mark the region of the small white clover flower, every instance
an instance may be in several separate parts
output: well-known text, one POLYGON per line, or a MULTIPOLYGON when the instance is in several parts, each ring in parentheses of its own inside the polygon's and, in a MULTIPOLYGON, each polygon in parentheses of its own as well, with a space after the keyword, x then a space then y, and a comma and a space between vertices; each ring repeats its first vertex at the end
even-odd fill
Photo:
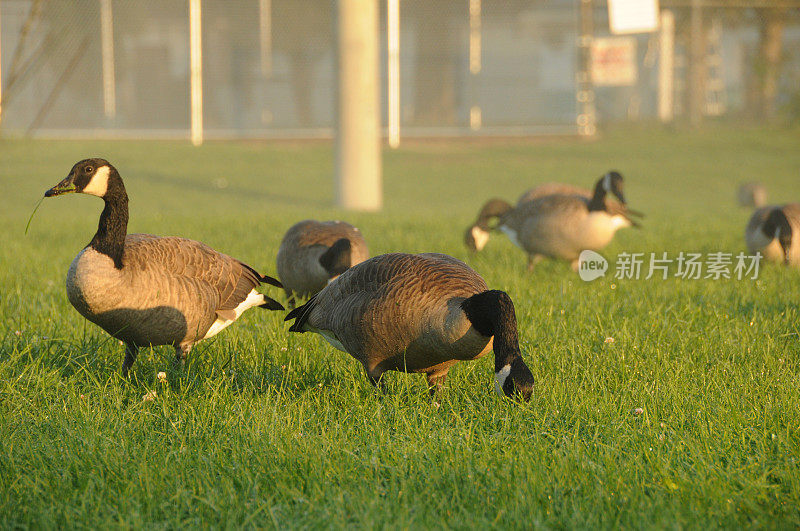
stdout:
POLYGON ((157 377, 160 382, 165 383, 166 383, 167 379, 167 376, 165 372, 163 371, 159 372, 158 371, 157 377))
POLYGON ((157 397, 157 392, 153 390, 151 390, 146 393, 142 398, 143 401, 154 401, 157 397))
POLYGON ((643 414, 644 410, 643 408, 639 407, 638 407, 633 410, 634 415, 639 415, 643 414))
POLYGON ((615 341, 613 337, 606 337, 604 341, 605 344, 614 343, 615 341))

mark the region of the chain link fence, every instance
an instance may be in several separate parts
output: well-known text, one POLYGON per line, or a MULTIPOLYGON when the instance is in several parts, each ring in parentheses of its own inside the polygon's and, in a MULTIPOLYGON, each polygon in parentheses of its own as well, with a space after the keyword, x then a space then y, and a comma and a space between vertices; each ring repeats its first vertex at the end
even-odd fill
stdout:
MULTIPOLYGON (((0 65, 2 76, 2 111, 0 129, 7 135, 185 137, 190 126, 190 59, 188 0, 0 0, 0 65)), ((402 135, 576 134, 577 130, 576 80, 579 76, 579 2, 572 0, 400 0, 400 122, 402 135)), ((203 118, 206 138, 331 136, 335 118, 335 3, 329 0, 202 0, 203 118)), ((708 69, 715 88, 708 90, 709 114, 732 114, 747 109, 748 96, 759 73, 755 57, 759 40, 758 21, 752 10, 721 10, 708 14, 707 27, 714 32, 709 53, 720 60, 708 69)), ((596 86, 594 100, 599 121, 646 120, 657 116, 658 78, 658 34, 634 35, 635 79, 624 86, 596 86)), ((790 104, 800 87, 800 25, 794 17, 785 28, 783 65, 778 102, 790 104)), ((685 40, 686 9, 676 8, 675 112, 683 112, 681 77, 687 46, 685 40)), ((386 95, 386 2, 381 2, 382 94, 386 95)), ((604 2, 595 1, 595 36, 608 36, 608 22, 604 2)))

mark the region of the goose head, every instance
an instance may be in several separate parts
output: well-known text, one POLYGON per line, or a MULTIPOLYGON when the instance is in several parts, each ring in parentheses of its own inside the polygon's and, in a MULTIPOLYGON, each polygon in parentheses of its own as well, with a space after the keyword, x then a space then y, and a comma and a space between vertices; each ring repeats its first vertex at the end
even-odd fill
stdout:
POLYGON ((475 330, 484 336, 493 336, 493 348, 495 356, 495 389, 498 394, 512 399, 521 398, 527 402, 533 394, 534 378, 523 358, 519 346, 515 312, 512 300, 504 291, 490 290, 472 296, 462 302, 461 307, 475 330))
POLYGON ((70 193, 82 193, 104 198, 114 192, 124 188, 121 178, 115 168, 105 159, 97 158, 83 160, 75 164, 66 178, 45 192, 45 197, 53 197, 70 193))
POLYGON ((502 217, 514 208, 508 202, 501 199, 493 198, 486 202, 479 212, 478 217, 475 223, 467 229, 464 238, 464 242, 468 249, 472 251, 481 251, 485 246, 489 239, 490 231, 497 227, 502 221, 502 217), (491 227, 490 223, 495 219, 499 219, 498 223, 491 227))
POLYGON ((784 211, 780 208, 774 208, 770 213, 762 226, 762 231, 767 238, 772 239, 777 239, 784 254, 784 263, 789 264, 790 249, 792 242, 793 230, 784 211))
POLYGON ((530 398, 533 391, 534 379, 530 370, 524 362, 522 356, 514 359, 509 363, 496 370, 495 375, 495 391, 500 397, 505 396, 512 399, 520 395, 527 402, 530 398))
POLYGON ((332 244, 330 248, 321 255, 318 260, 321 265, 328 275, 329 279, 329 283, 339 276, 351 266, 351 262, 352 244, 348 238, 341 238, 332 244))
POLYGON ((595 194, 596 196, 601 189, 603 198, 607 193, 611 193, 618 198, 623 205, 627 204, 623 192, 623 176, 617 171, 612 170, 605 174, 598 182, 595 188, 595 194))

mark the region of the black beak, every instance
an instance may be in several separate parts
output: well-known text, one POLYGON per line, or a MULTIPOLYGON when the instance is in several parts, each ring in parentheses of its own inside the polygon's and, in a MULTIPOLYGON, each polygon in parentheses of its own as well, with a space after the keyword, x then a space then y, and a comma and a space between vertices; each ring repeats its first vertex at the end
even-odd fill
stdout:
POLYGON ((45 192, 44 197, 52 197, 69 193, 77 192, 73 177, 74 176, 70 175, 64 179, 56 185, 45 192))

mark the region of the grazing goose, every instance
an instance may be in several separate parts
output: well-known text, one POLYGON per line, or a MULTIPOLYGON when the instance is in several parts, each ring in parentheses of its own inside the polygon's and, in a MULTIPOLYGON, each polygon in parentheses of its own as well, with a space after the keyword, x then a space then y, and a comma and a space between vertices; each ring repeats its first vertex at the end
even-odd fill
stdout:
POLYGON ((318 292, 326 286, 329 281, 342 273, 348 268, 367 259, 369 255, 366 243, 361 233, 356 227, 342 221, 325 221, 305 220, 293 225, 284 236, 277 255, 277 273, 290 302, 295 294, 300 297, 308 297, 318 292))
POLYGON ((755 208, 759 208, 765 206, 767 201, 767 192, 765 187, 759 183, 753 182, 748 182, 740 185, 737 195, 739 205, 744 207, 755 208))
MULTIPOLYGON (((510 204, 501 199, 490 199, 482 208, 475 223, 469 227, 465 236, 465 243, 470 250, 479 251, 485 246, 489 239, 491 230, 488 224, 497 211, 503 213, 507 212, 512 208, 510 204)), ((575 195, 583 197, 588 200, 592 199, 594 192, 585 188, 569 184, 549 182, 537 186, 526 191, 518 199, 516 207, 533 200, 550 195, 575 195)), ((604 201, 608 211, 614 213, 622 213, 627 216, 644 217, 644 214, 626 207, 611 197, 606 197, 604 201)))
POLYGON ((255 290, 262 282, 281 287, 277 280, 261 275, 249 266, 196 241, 175 237, 158 237, 146 234, 127 234, 128 199, 122 179, 116 169, 104 159, 93 158, 76 163, 67 177, 44 194, 46 198, 75 192, 94 195, 104 199, 105 207, 100 216, 98 229, 92 240, 72 261, 66 279, 68 299, 79 313, 125 344, 126 352, 122 368, 123 375, 127 375, 140 347, 150 345, 173 345, 179 360, 183 361, 196 342, 215 335, 234 321, 246 310, 255 306, 273 310, 284 309, 279 303, 255 290))
POLYGON ((780 206, 770 206, 757 209, 751 217, 746 228, 745 237, 748 249, 750 253, 760 252, 766 260, 783 263, 789 265, 800 267, 800 238, 796 235, 800 235, 800 204, 793 203, 780 206))
POLYGON ((319 333, 334 347, 350 354, 363 365, 371 382, 377 386, 384 372, 391 370, 426 374, 432 392, 441 386, 450 368, 458 361, 476 359, 493 348, 495 355, 495 387, 498 393, 512 397, 518 392, 527 400, 532 393, 533 377, 522 357, 518 344, 516 320, 513 302, 505 292, 487 289, 485 281, 464 263, 447 255, 432 253, 417 254, 393 253, 371 258, 349 269, 303 305, 291 311, 285 320, 295 319, 289 331, 319 333))
POLYGON ((466 239, 469 246, 469 235, 488 233, 490 222, 495 218, 499 219, 494 229, 504 232, 514 243, 529 254, 528 268, 532 268, 544 256, 569 260, 575 269, 580 252, 586 249, 599 250, 609 243, 618 229, 638 225, 629 216, 622 191, 623 178, 617 171, 611 171, 599 179, 590 199, 579 195, 557 194, 542 196, 514 207, 500 200, 495 201, 490 209, 483 209, 474 227, 468 233, 466 239), (605 200, 607 192, 613 193, 621 202, 616 205, 605 200))

